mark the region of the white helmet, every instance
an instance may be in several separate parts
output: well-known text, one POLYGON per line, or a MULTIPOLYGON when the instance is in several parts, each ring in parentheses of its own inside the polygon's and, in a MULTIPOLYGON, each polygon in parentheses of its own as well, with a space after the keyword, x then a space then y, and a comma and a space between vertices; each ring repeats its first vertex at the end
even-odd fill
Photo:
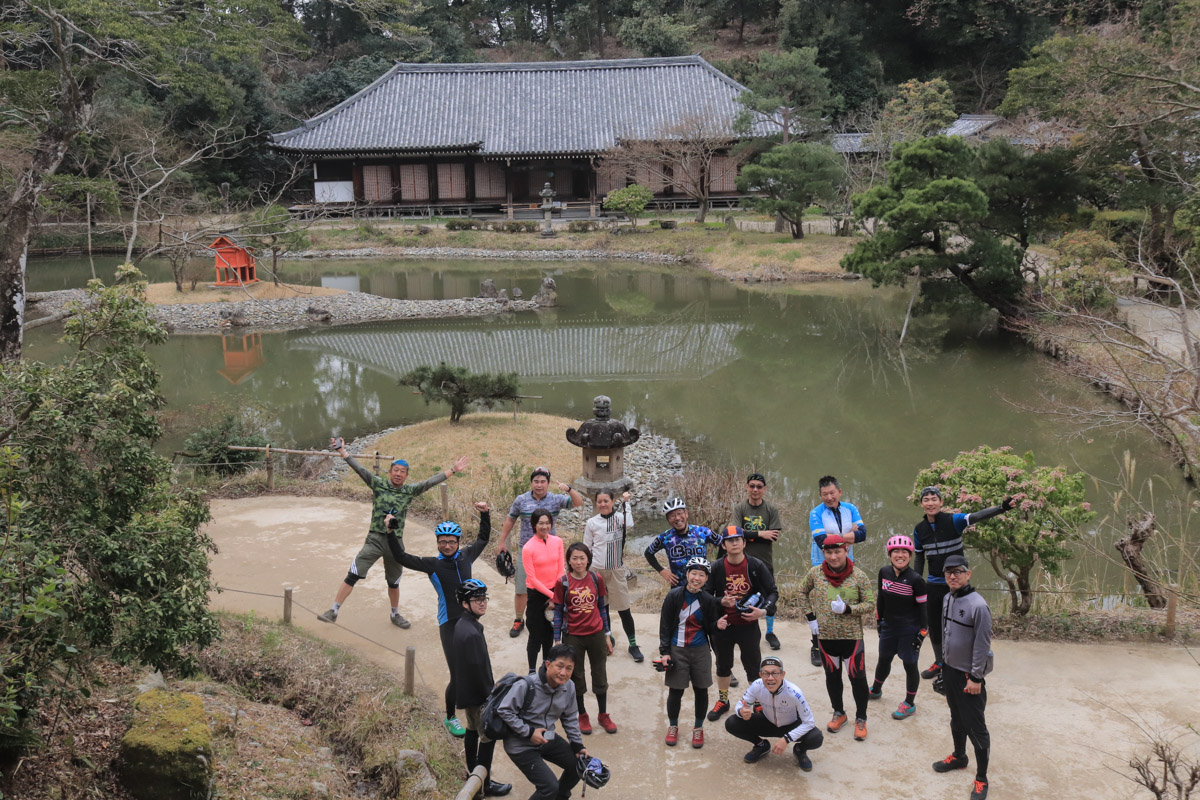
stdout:
POLYGON ((671 497, 664 502, 663 507, 663 512, 664 516, 669 515, 673 511, 687 508, 685 501, 679 497, 671 497))
POLYGON ((690 559, 686 564, 684 572, 687 572, 696 569, 702 570, 707 574, 711 574, 711 564, 706 558, 699 556, 690 559))

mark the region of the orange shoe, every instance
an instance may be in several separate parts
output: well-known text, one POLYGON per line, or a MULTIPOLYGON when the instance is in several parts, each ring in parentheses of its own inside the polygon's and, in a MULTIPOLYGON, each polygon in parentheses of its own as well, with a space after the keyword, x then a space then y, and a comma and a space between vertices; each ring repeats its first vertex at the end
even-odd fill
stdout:
POLYGON ((867 737, 867 729, 866 720, 856 719, 854 727, 854 739, 857 741, 864 741, 867 737))
POLYGON ((835 713, 830 721, 827 725, 827 730, 834 733, 838 732, 848 721, 847 715, 844 713, 835 713))
POLYGON ((615 734, 618 729, 615 723, 611 719, 610 715, 606 713, 600 713, 598 716, 598 723, 605 732, 611 734, 615 734))
POLYGON ((693 730, 691 743, 694 749, 699 749, 703 747, 704 743, 704 733, 702 728, 694 728, 693 730))
POLYGON ((669 726, 665 738, 665 742, 667 746, 674 746, 677 744, 678 734, 678 726, 669 726))

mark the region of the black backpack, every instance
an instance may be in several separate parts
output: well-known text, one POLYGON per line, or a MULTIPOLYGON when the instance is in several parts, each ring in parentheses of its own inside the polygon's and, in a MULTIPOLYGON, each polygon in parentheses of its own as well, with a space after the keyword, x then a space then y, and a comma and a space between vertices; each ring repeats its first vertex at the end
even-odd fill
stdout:
MULTIPOLYGON (((497 741, 512 734, 511 730, 497 711, 513 687, 523 678, 511 672, 505 675, 498 681, 494 685, 481 708, 480 716, 482 735, 493 741, 497 741)), ((528 691, 522 710, 522 714, 527 709, 531 699, 528 691)))

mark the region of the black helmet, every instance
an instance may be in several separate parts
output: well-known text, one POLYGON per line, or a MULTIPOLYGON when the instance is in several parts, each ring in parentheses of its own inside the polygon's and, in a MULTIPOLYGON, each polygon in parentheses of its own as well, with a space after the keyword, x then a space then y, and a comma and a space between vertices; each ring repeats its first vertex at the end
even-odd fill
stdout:
POLYGON ((581 754, 577 760, 577 766, 580 779, 588 786, 594 788, 601 788, 607 784, 611 775, 609 768, 603 764, 599 758, 581 754))
POLYGON ((512 556, 508 551, 501 551, 496 558, 496 568, 498 573, 506 579, 512 577, 516 574, 516 570, 512 556))
POLYGON ((487 597, 487 587, 482 581, 474 578, 469 578, 462 582, 456 590, 456 598, 458 603, 466 602, 474 598, 478 598, 487 597))

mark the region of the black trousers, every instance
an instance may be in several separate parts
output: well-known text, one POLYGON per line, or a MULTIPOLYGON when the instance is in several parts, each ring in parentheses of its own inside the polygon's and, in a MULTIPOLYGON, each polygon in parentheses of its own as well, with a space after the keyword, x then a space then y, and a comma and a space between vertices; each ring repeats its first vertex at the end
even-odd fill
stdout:
POLYGON ((721 677, 729 677, 732 673, 735 645, 739 648, 741 663, 746 672, 748 684, 757 679, 761 660, 761 631, 757 620, 751 625, 731 625, 723 631, 718 630, 711 639, 716 658, 716 676, 721 677))
MULTIPOLYGON (((737 714, 733 714, 727 718, 725 725, 727 732, 737 738, 757 744, 762 739, 782 737, 796 726, 795 722, 786 726, 779 726, 773 723, 761 712, 755 712, 748 721, 737 714)), ((803 735, 797 742, 803 751, 815 750, 822 746, 824 737, 820 729, 814 728, 803 735)))
POLYGON ((844 713, 845 707, 843 701, 844 690, 842 677, 843 666, 847 666, 852 693, 856 707, 855 718, 865 720, 867 716, 868 688, 865 666, 865 652, 863 640, 838 640, 820 639, 819 643, 826 680, 827 691, 834 713, 844 713))
POLYGON ((944 666, 943 670, 945 691, 950 714, 950 722, 955 755, 965 755, 966 739, 970 739, 974 748, 976 763, 976 779, 986 780, 990 751, 990 735, 986 725, 985 712, 987 697, 986 685, 982 686, 979 695, 966 694, 965 690, 968 674, 960 670, 944 666))
POLYGON ((545 618, 545 610, 549 603, 549 599, 536 589, 530 588, 527 595, 528 599, 527 609, 525 617, 528 636, 526 648, 529 667, 531 671, 535 670, 542 664, 538 659, 539 649, 543 660, 547 660, 553 643, 553 625, 545 618))
POLYGON ((535 787, 534 793, 530 796, 530 800, 565 800, 570 797, 571 791, 578 782, 577 758, 567 740, 559 734, 555 738, 535 749, 522 748, 514 752, 508 752, 510 759, 535 787), (546 761, 562 768, 561 777, 556 778, 546 761))
POLYGON ((445 718, 449 719, 455 716, 456 685, 455 680, 455 652, 453 646, 453 638, 454 630, 457 620, 453 620, 439 626, 439 635, 450 678, 449 682, 446 687, 444 699, 446 712, 445 718))
POLYGON ((944 599, 949 592, 948 587, 944 584, 928 582, 927 589, 928 633, 933 652, 934 659, 938 664, 942 663, 943 620, 942 616, 944 599))

